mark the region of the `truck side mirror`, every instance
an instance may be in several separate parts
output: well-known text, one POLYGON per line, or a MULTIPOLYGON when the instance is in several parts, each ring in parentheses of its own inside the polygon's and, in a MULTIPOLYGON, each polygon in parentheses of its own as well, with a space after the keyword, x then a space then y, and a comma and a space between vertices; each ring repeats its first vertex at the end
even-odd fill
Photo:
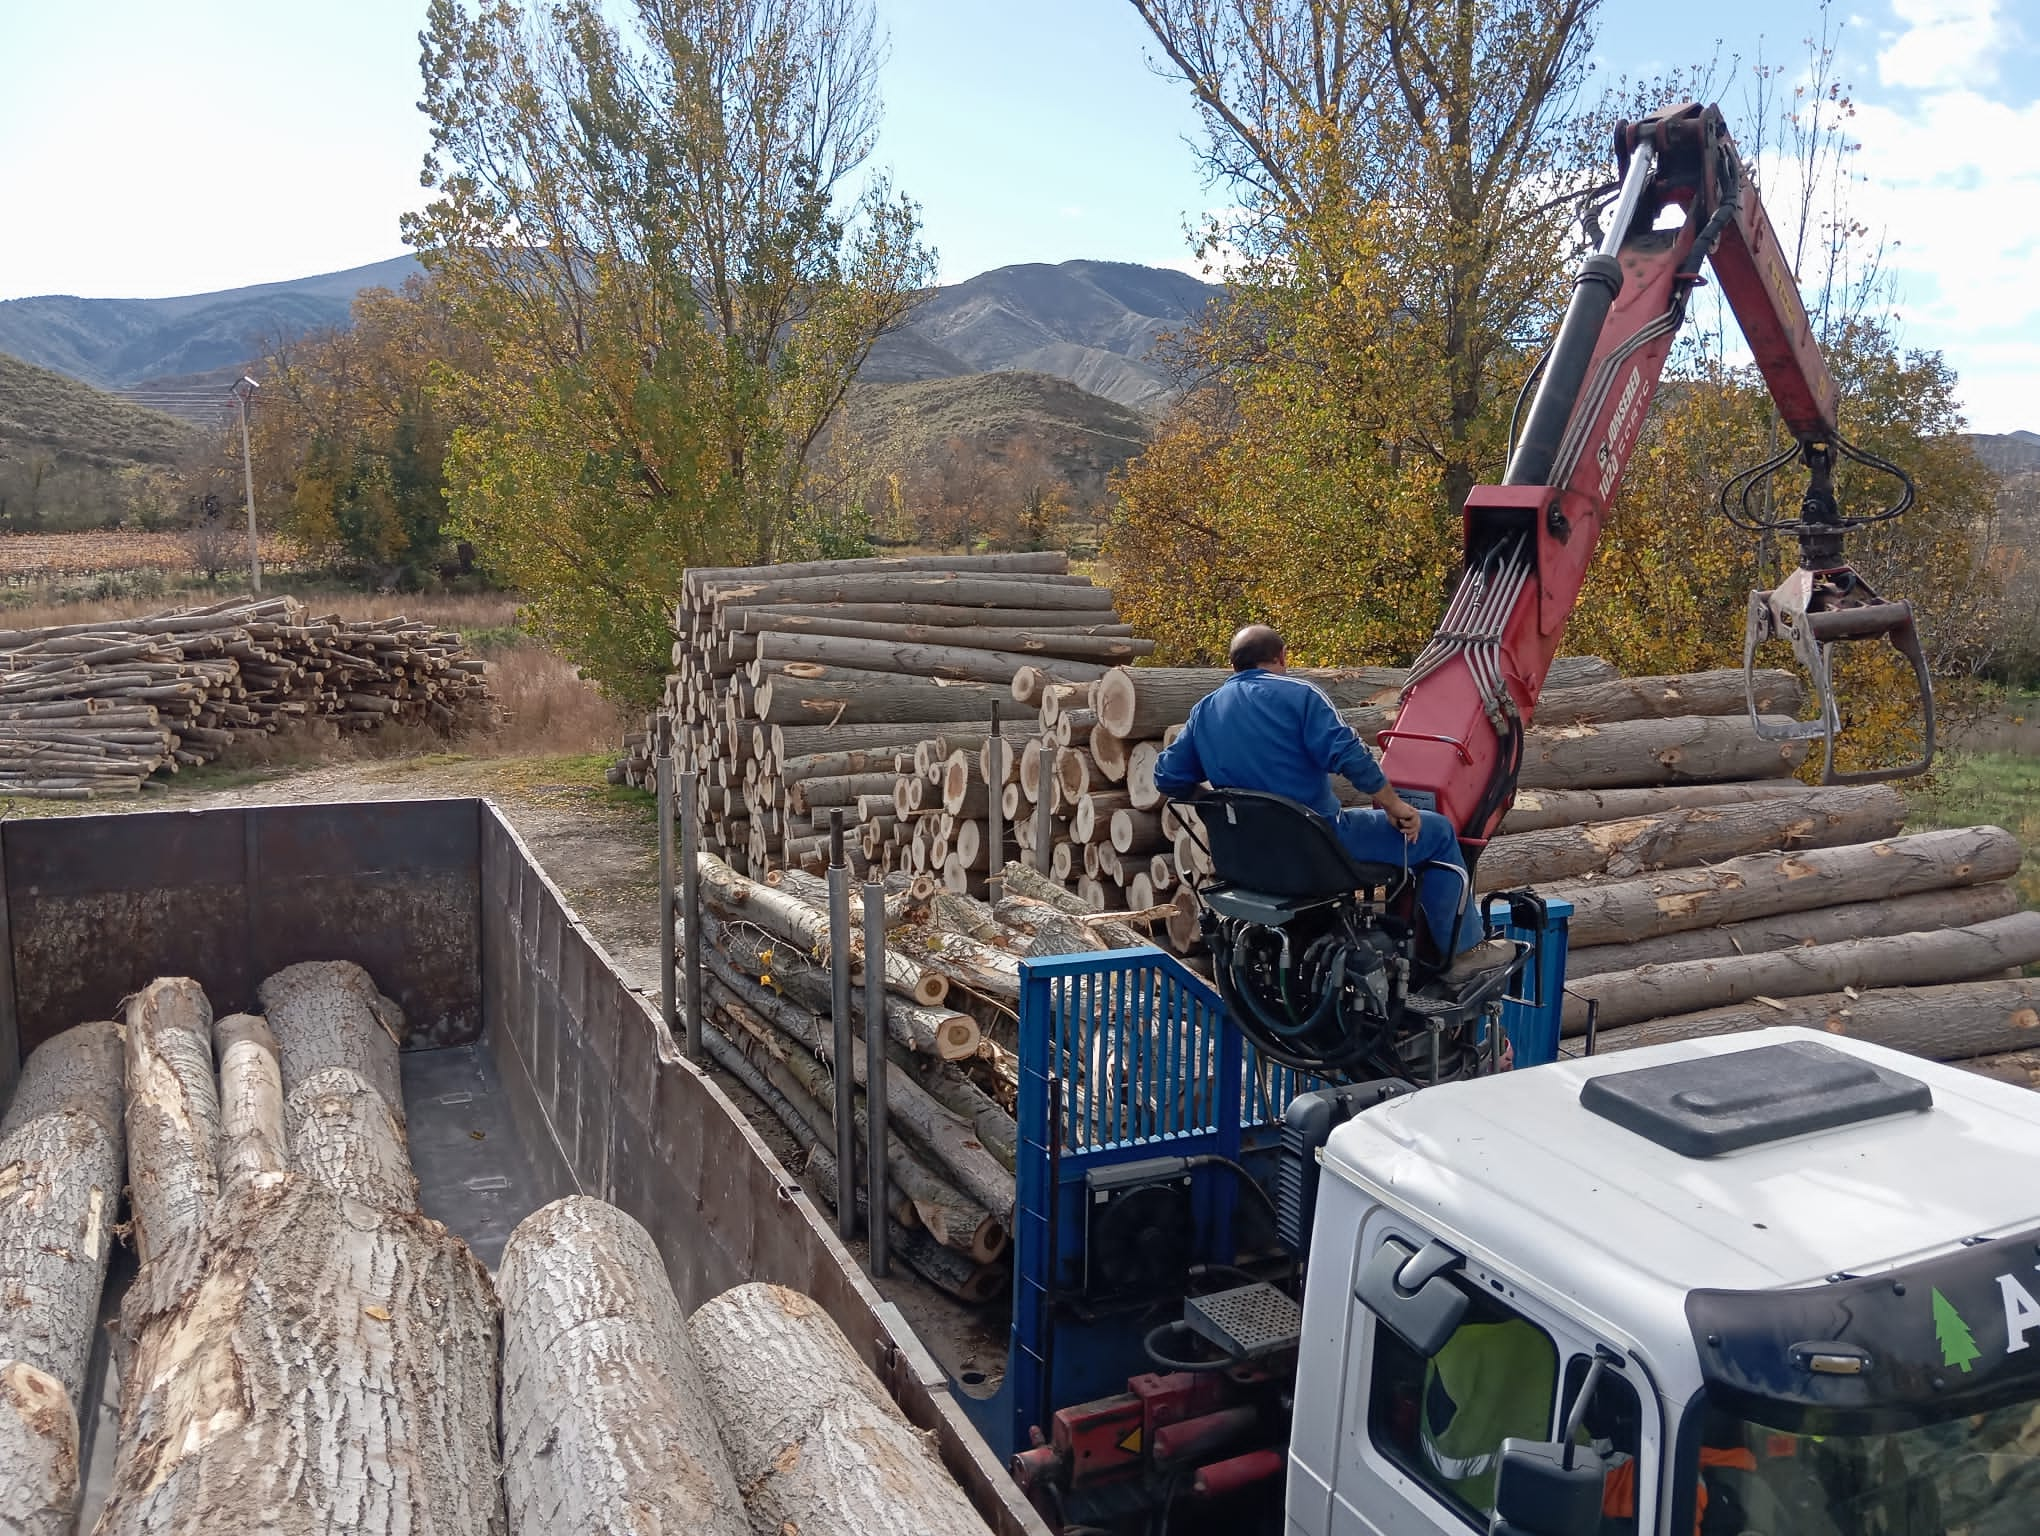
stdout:
POLYGON ((1435 1357, 1460 1325, 1470 1304, 1469 1296, 1448 1275, 1464 1263, 1463 1256, 1434 1239, 1419 1253, 1400 1241, 1387 1238, 1362 1267, 1353 1295, 1412 1349, 1425 1359, 1435 1357))
POLYGON ((1600 1453, 1587 1446, 1506 1438, 1501 1445, 1490 1536, 1593 1536, 1600 1529, 1606 1464, 1600 1453))

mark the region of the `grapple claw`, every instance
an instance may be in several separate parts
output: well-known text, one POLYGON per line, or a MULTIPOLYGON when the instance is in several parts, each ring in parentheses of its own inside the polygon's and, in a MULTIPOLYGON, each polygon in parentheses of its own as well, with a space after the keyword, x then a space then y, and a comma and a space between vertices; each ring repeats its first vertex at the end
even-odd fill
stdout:
POLYGON ((1847 565, 1818 571, 1801 566, 1773 591, 1750 593, 1744 648, 1746 698, 1753 727, 1761 739, 1820 741, 1823 747, 1822 784, 1870 783, 1919 775, 1931 767, 1935 744, 1935 712, 1930 675, 1910 602, 1884 600, 1847 565), (1924 730, 1924 749, 1916 761, 1884 769, 1842 772, 1833 765, 1842 722, 1830 671, 1833 645, 1885 638, 1911 664, 1918 687, 1924 730), (1775 639, 1787 641, 1811 682, 1818 712, 1813 720, 1768 724, 1759 711, 1755 694, 1756 651, 1762 643, 1775 639))

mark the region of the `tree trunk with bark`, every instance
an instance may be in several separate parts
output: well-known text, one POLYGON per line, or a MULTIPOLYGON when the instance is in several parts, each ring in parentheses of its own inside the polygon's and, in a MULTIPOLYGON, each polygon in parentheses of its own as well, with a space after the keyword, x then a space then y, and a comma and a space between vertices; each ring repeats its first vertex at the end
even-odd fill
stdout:
POLYGON ((1991 921, 2019 910, 2019 897, 2009 882, 1854 903, 1679 932, 1633 943, 1614 943, 1569 949, 1566 965, 1567 982, 1640 967, 1749 955, 1862 938, 1929 932, 1991 921))
POLYGON ((360 1074, 343 1067, 328 1067, 298 1081, 284 1100, 284 1117, 291 1167, 339 1195, 382 1209, 407 1213, 417 1211, 417 1186, 399 1127, 381 1096, 360 1074))
POLYGON ((1585 945, 1639 940, 1715 924, 1995 881, 2009 877, 2019 866, 2022 851, 2011 834, 1992 826, 1917 833, 1867 845, 1733 859, 1713 868, 1669 871, 1650 877, 1598 885, 1557 885, 1546 890, 1574 902, 1570 928, 1574 942, 1585 945))
MULTIPOLYGON (((1008 1264, 1001 1262, 982 1264, 933 1240, 925 1229, 906 1226, 888 1216, 888 1248, 891 1258, 906 1265, 932 1286, 966 1305, 979 1306, 996 1299, 1005 1289, 1011 1276, 1008 1264)), ((810 1148, 802 1175, 813 1184, 815 1193, 832 1209, 839 1208, 841 1197, 834 1154, 817 1143, 810 1148)), ((860 1218, 869 1221, 867 1192, 860 1187, 856 1196, 860 1218)))
POLYGON ((401 1131, 405 1123, 401 1084, 400 1045, 404 1033, 402 1015, 361 966, 345 960, 294 964, 265 979, 257 989, 269 1027, 277 1043, 285 1093, 324 1068, 336 1067, 354 1071, 381 1095, 401 1131))
POLYGON ((1965 1060, 1959 1064, 1967 1070, 2030 1090, 2040 1090, 2040 1049, 2008 1052, 1965 1060))
POLYGON ((986 1527, 921 1433, 911 1426, 821 1307, 806 1296, 775 1286, 751 1283, 725 1293, 700 1308, 689 1322, 715 1412, 756 1532, 808 1536, 865 1536, 882 1531, 990 1536, 986 1527))
POLYGON ((873 673, 821 675, 824 669, 815 668, 813 677, 781 672, 758 690, 754 707, 758 719, 769 725, 823 726, 893 724, 900 722, 988 722, 993 699, 1003 697, 1005 690, 970 682, 949 683, 933 679, 873 673))
POLYGON ((506 1530, 496 1451, 498 1313, 487 1275, 464 1244, 434 1221, 345 1200, 295 1174, 267 1187, 243 1186, 201 1232, 146 1263, 124 1301, 121 1325, 129 1350, 116 1465, 97 1536, 211 1536, 220 1533, 495 1536, 506 1530))
MULTIPOLYGON (((698 858, 702 901, 724 913, 758 923, 777 936, 800 946, 804 954, 818 958, 827 956, 827 916, 797 898, 737 875, 725 863, 704 852, 698 858)), ((942 1002, 949 988, 944 976, 889 948, 884 961, 887 988, 927 1008, 942 1002)), ((852 943, 853 971, 861 971, 861 937, 852 943)))
POLYGON ((143 1264, 196 1233, 217 1201, 219 1189, 216 1158, 219 1106, 213 1067, 211 1007, 197 983, 183 977, 153 981, 126 1003, 125 1124, 135 1243, 143 1264))
POLYGON ((122 1080, 124 1074, 125 1048, 120 1024, 110 1021, 95 1021, 74 1026, 47 1040, 29 1055, 0 1125, 1 1141, 34 1119, 67 1111, 90 1114, 116 1141, 125 1159, 122 1080))
POLYGON ((238 1013, 215 1021, 214 1039, 219 1068, 221 1120, 218 1162, 223 1191, 231 1191, 244 1181, 270 1181, 289 1167, 279 1055, 276 1042, 264 1018, 238 1013))
POLYGON ((1796 716, 1804 699, 1797 675, 1785 670, 1759 670, 1753 678, 1754 688, 1746 691, 1744 674, 1739 667, 1678 675, 1626 677, 1568 687, 1548 687, 1535 706, 1533 721, 1542 727, 1685 716, 1734 716, 1746 714, 1752 696, 1761 715, 1796 716))
POLYGON ((901 722, 758 725, 768 738, 766 744, 775 762, 816 754, 858 750, 890 754, 912 750, 921 742, 952 730, 956 722, 943 720, 901 722))
POLYGON ((1528 731, 1519 783, 1526 788, 1605 788, 1785 777, 1795 772, 1808 750, 1805 741, 1764 741, 1745 717, 1689 716, 1671 720, 1641 719, 1598 725, 1533 727, 1528 731))
POLYGON ((1854 996, 1839 993, 1780 1000, 1774 1005, 1756 1002, 1669 1017, 1601 1034, 1596 1050, 1606 1052, 1788 1025, 1845 1035, 1931 1059, 1952 1061, 2034 1048, 2040 1040, 2040 977, 1861 992, 1854 996))
POLYGON ((1703 864, 1764 851, 1833 847, 1872 842, 1900 832, 1907 812, 1904 797, 1887 785, 1825 788, 1811 795, 1737 805, 1698 808, 1500 836, 1483 852, 1475 873, 1479 890, 1495 890, 1598 873, 1620 878, 1662 868, 1703 864))
POLYGON ((912 676, 996 684, 1002 693, 1009 691, 1013 672, 1022 665, 1040 665, 1066 681, 1090 681, 1102 676, 1115 664, 1110 660, 1058 658, 1044 661, 1039 653, 982 649, 951 644, 912 643, 903 640, 849 638, 823 634, 771 632, 759 636, 759 659, 806 662, 912 676))
POLYGON ((1055 576, 996 579, 965 572, 881 575, 827 575, 719 585, 709 594, 716 608, 782 603, 917 603, 956 607, 1014 608, 1108 614, 1114 606, 1111 591, 1090 585, 1085 578, 1055 576))
POLYGON ((655 1243, 639 1222, 601 1201, 576 1195, 544 1207, 521 1221, 507 1242, 496 1279, 503 1310, 502 1406, 503 1478, 510 1536, 586 1536, 590 1533, 698 1532, 705 1536, 748 1536, 748 1520, 677 1300, 655 1243))
POLYGON ((79 1431, 75 1410, 61 1382, 33 1365, 17 1359, 0 1359, 0 1531, 9 1536, 72 1536, 80 1492, 79 1431))
POLYGON ((2040 961, 2040 912, 2023 912, 1967 927, 1843 941, 1745 956, 1643 967, 1567 982, 1563 1023, 1567 1035, 1585 1032, 1589 1003, 1598 1003, 1600 1026, 1611 1028, 1768 997, 1783 1000, 1854 988, 1918 987, 1984 979, 2040 961))
POLYGON ((86 1111, 74 1110, 38 1116, 0 1142, 0 1358, 21 1361, 57 1379, 74 1407, 80 1402, 104 1285, 122 1184, 121 1140, 86 1111))
POLYGON ((1499 831, 1513 835, 1590 822, 1616 820, 1686 809, 1733 805, 1794 798, 1816 793, 1815 788, 1787 778, 1729 784, 1664 786, 1605 790, 1520 789, 1499 831))
MULTIPOLYGON (((752 634, 774 633, 850 639, 900 646, 923 646, 1009 653, 1025 658, 1018 665, 1039 664, 1044 657, 1052 669, 1056 659, 1075 659, 1112 664, 1133 661, 1154 651, 1156 641, 1132 637, 1131 626, 1104 624, 1075 628, 1033 628, 992 625, 932 625, 831 618, 766 608, 741 609, 741 631, 752 634)), ((1013 668, 1007 667, 1003 680, 1009 680, 1013 668)))

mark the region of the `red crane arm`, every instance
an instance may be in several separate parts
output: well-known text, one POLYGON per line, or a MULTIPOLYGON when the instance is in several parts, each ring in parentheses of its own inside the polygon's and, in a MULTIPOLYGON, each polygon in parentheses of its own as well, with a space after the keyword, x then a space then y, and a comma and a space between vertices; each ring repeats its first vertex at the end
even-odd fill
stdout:
POLYGON ((1442 812, 1458 827, 1470 857, 1495 829, 1513 796, 1525 730, 1584 583, 1601 528, 1658 387, 1661 372, 1704 258, 1709 258, 1788 426, 1803 443, 1833 436, 1836 392, 1775 235, 1715 108, 1684 105, 1620 127, 1616 142, 1622 178, 1608 239, 1583 268, 1503 484, 1477 487, 1464 504, 1464 571, 1440 626, 1414 666, 1395 727, 1382 733, 1384 770, 1404 796, 1442 812), (1657 228, 1667 207, 1685 210, 1677 227, 1657 228))

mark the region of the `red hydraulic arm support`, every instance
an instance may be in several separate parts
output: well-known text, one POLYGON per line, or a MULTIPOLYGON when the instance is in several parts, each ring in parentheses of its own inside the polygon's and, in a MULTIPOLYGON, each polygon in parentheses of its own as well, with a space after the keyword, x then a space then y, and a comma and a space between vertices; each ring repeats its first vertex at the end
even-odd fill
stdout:
POLYGON ((1436 634, 1414 666, 1396 726, 1382 734, 1384 770, 1403 794, 1448 816, 1472 855, 1497 826, 1513 795, 1526 727, 1583 586, 1607 509, 1621 484, 1703 259, 1709 258, 1787 424, 1801 439, 1832 434, 1836 395, 1787 263, 1715 108, 1685 105, 1621 127, 1616 140, 1622 180, 1606 242, 1584 266, 1502 485, 1476 487, 1465 502, 1465 571, 1436 634), (1685 211, 1676 227, 1657 228, 1667 208, 1685 211))

